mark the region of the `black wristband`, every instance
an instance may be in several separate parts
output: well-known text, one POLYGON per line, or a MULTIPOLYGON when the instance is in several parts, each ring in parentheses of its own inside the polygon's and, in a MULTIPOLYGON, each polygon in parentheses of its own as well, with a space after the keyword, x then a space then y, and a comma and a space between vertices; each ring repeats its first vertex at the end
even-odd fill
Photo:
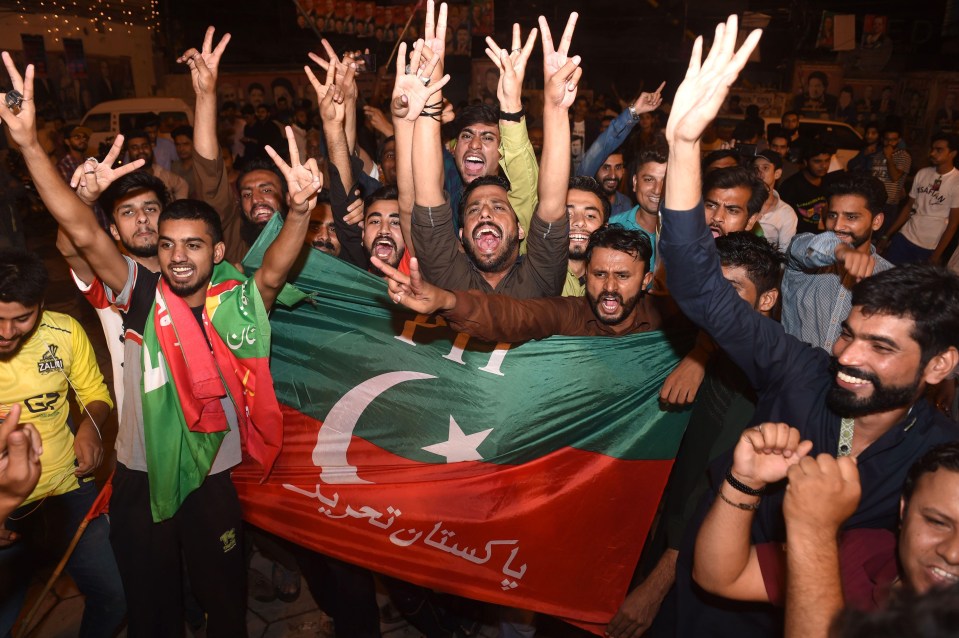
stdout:
POLYGON ((765 490, 765 487, 757 489, 751 488, 741 482, 734 477, 730 467, 727 471, 725 477, 726 482, 732 487, 738 491, 751 496, 759 496, 763 494, 765 490))
POLYGON ((505 112, 501 110, 499 116, 500 119, 515 122, 520 122, 522 118, 526 115, 525 109, 521 109, 519 112, 511 113, 505 112))

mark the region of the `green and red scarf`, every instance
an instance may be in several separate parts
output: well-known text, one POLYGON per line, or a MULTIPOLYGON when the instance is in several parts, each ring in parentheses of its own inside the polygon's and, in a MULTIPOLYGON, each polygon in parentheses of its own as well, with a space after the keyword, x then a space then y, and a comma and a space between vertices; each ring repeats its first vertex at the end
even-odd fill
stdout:
POLYGON ((142 407, 152 515, 156 522, 172 517, 189 494, 200 486, 211 468, 229 426, 221 399, 231 400, 235 406, 243 451, 261 466, 264 478, 269 474, 282 444, 282 419, 269 368, 271 334, 268 313, 253 278, 246 278, 236 268, 225 262, 215 265, 202 313, 203 331, 185 300, 173 293, 162 277, 157 286, 154 306, 144 328, 142 360, 142 407))

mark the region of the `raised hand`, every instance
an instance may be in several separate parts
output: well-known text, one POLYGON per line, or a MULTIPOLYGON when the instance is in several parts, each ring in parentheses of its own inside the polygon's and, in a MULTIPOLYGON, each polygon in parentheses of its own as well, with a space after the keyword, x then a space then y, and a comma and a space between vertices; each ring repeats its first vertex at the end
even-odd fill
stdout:
POLYGON ((431 78, 441 59, 426 47, 423 40, 418 40, 414 45, 414 49, 408 66, 405 65, 406 55, 406 44, 400 42, 396 65, 396 79, 391 104, 391 111, 395 117, 412 121, 419 117, 430 98, 449 82, 450 77, 448 74, 435 81, 431 78))
POLYGON ((452 309, 455 305, 455 295, 451 292, 428 283, 424 281, 419 268, 418 260, 414 257, 410 261, 410 275, 406 275, 372 255, 371 263, 383 273, 387 280, 390 296, 393 301, 421 314, 432 314, 438 311, 452 309))
POLYGON ((654 111, 662 105, 662 97, 661 93, 665 86, 666 82, 664 80, 659 87, 652 93, 646 92, 642 92, 633 105, 633 111, 638 114, 654 111))
POLYGON ((86 159, 76 170, 70 180, 70 187, 75 189, 77 196, 87 205, 92 206, 103 192, 107 188, 117 179, 142 167, 145 162, 142 158, 116 168, 112 168, 123 148, 124 136, 118 133, 110 150, 102 162, 92 157, 86 159))
POLYGON ((437 75, 432 79, 437 81, 443 72, 443 61, 445 57, 445 38, 447 27, 447 6, 445 2, 440 4, 438 15, 435 15, 433 0, 428 0, 426 6, 424 32, 423 38, 425 45, 432 53, 438 57, 438 65, 436 69, 437 75))
POLYGON ((567 57, 578 16, 577 12, 572 12, 569 18, 558 48, 555 48, 548 24, 543 16, 539 16, 539 22, 543 49, 544 65, 544 98, 547 105, 551 105, 561 108, 570 108, 575 100, 579 81, 582 75, 582 70, 579 66, 581 60, 580 56, 567 57))
POLYGON ((800 525, 820 532, 835 533, 857 508, 861 497, 861 486, 856 461, 850 457, 835 458, 827 454, 821 454, 814 458, 807 456, 787 471, 789 481, 783 505, 783 511, 788 528, 793 529, 800 525))
POLYGON ((748 486, 757 489, 785 478, 790 467, 796 464, 809 453, 813 445, 811 441, 800 441, 800 432, 784 423, 764 423, 756 427, 746 429, 735 447, 732 473, 734 477, 748 486))
POLYGON ((513 26, 512 47, 509 52, 500 48, 490 36, 486 38, 487 47, 485 51, 487 55, 499 69, 500 75, 497 90, 497 95, 501 109, 507 112, 518 112, 521 108, 522 90, 526 67, 529 58, 534 46, 537 33, 536 28, 532 29, 525 44, 522 43, 520 25, 516 22, 513 26))
MULTIPOLYGON (((327 68, 326 83, 319 88, 314 84, 317 95, 323 95, 319 104, 319 111, 323 121, 341 125, 345 120, 347 107, 344 92, 339 84, 335 83, 335 69, 332 65, 327 68)), ((340 78, 343 85, 352 84, 355 64, 351 63, 347 66, 346 74, 340 78)), ((311 83, 316 82, 315 77, 311 75, 311 83)))
POLYGON ((33 94, 34 66, 31 64, 27 66, 24 76, 20 75, 9 53, 3 51, 2 60, 7 71, 13 88, 22 98, 18 109, 15 113, 6 103, 8 93, 0 93, 0 118, 7 127, 11 137, 18 146, 24 147, 38 142, 37 138, 35 104, 33 100, 33 94))
POLYGON ((717 25, 713 44, 705 60, 702 60, 703 40, 701 36, 695 40, 687 72, 674 97, 665 133, 667 141, 671 146, 676 142, 696 142, 710 122, 716 117, 729 92, 729 88, 735 81, 761 37, 761 30, 755 30, 748 36, 737 52, 735 48, 738 29, 738 21, 736 15, 730 15, 726 23, 717 25))
POLYGON ((314 158, 309 158, 305 164, 301 164, 297 145, 291 127, 285 127, 291 161, 289 165, 283 160, 271 146, 267 145, 265 150, 280 170, 287 182, 289 195, 291 200, 289 214, 308 215, 315 206, 317 201, 317 193, 321 190, 323 183, 323 177, 314 158))
POLYGON ((195 48, 191 48, 186 51, 177 59, 177 63, 186 64, 190 70, 194 90, 196 94, 205 93, 210 94, 215 93, 219 64, 223 54, 231 38, 229 33, 225 34, 217 45, 213 47, 213 40, 215 28, 211 25, 206 31, 200 51, 195 48))
MULTIPOLYGON (((346 74, 351 70, 356 74, 357 68, 352 52, 346 52, 341 60, 327 40, 323 38, 321 42, 328 56, 328 61, 311 52, 308 55, 311 60, 327 72, 332 67, 335 71, 335 83, 343 92, 343 96, 346 101, 356 101, 358 94, 358 90, 352 74, 350 76, 351 80, 348 85, 345 81, 346 74)), ((317 103, 321 102, 325 95, 325 84, 320 83, 310 67, 304 66, 305 71, 317 95, 317 103)))

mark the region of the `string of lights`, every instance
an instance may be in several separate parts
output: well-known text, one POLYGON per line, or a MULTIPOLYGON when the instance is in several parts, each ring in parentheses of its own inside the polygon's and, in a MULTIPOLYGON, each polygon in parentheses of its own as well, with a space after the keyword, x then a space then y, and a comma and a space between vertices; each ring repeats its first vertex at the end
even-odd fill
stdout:
POLYGON ((74 37, 85 30, 92 29, 100 33, 126 30, 126 34, 132 34, 135 26, 146 27, 152 30, 159 30, 159 0, 15 0, 16 9, 24 26, 39 29, 41 33, 50 34, 57 43, 61 37, 74 37))

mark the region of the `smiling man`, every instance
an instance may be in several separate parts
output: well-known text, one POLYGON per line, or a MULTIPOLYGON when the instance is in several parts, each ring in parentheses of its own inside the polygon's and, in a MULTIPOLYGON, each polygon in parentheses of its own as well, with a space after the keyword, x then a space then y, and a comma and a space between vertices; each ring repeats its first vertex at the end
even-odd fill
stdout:
POLYGON ((653 253, 650 260, 650 271, 655 270, 657 237, 659 218, 659 210, 667 169, 667 158, 661 151, 654 149, 646 149, 633 161, 632 186, 637 203, 633 208, 610 218, 609 224, 618 224, 628 229, 640 231, 647 235, 653 248, 653 253))
MULTIPOLYGON (((853 287, 851 310, 830 355, 785 333, 781 325, 754 312, 720 274, 714 239, 710 235, 699 196, 700 170, 700 139, 708 122, 716 115, 732 84, 759 40, 759 32, 753 32, 736 52, 737 21, 734 15, 716 31, 714 50, 702 64, 698 42, 685 79, 676 94, 667 127, 670 157, 660 244, 664 258, 684 265, 666 270, 670 292, 686 316, 704 329, 741 369, 759 397, 751 424, 778 421, 794 424, 813 445, 813 451, 857 458, 863 497, 845 527, 893 528, 897 520, 899 490, 910 466, 932 446, 959 438, 959 426, 934 409, 923 397, 924 389, 945 379, 959 362, 959 278, 930 267, 895 268, 862 280, 853 287)), ((772 613, 735 611, 718 599, 705 600, 694 592, 689 579, 691 555, 680 550, 677 636, 702 636, 707 627, 712 635, 755 636, 782 634, 781 622, 772 613)), ((785 541, 782 514, 783 485, 768 486, 757 511, 752 533, 759 542, 785 541)), ((756 492, 722 475, 730 464, 714 465, 714 484, 734 503, 755 504, 754 500, 736 500, 756 492)))
POLYGON ((850 312, 853 285, 864 278, 891 268, 892 264, 877 254, 872 242, 873 234, 882 227, 886 190, 881 181, 870 175, 848 173, 840 177, 829 189, 828 207, 825 216, 826 231, 820 234, 804 233, 796 236, 790 246, 782 283, 783 297, 782 322, 786 332, 812 345, 830 352, 840 335, 842 321, 850 312))
POLYGON ((610 201, 605 195, 605 190, 592 177, 578 176, 570 179, 567 196, 567 211, 570 225, 569 258, 566 281, 562 292, 563 296, 581 296, 585 294, 586 272, 586 254, 592 234, 606 225, 610 212, 610 201))
MULTIPOLYGON (((853 463, 826 455, 808 456, 796 429, 788 428, 789 438, 780 443, 772 437, 788 430, 785 424, 766 423, 741 437, 731 473, 753 487, 788 478, 790 489, 784 504, 788 536, 786 546, 776 543, 750 546, 750 510, 736 512, 717 499, 697 539, 697 581, 709 592, 734 599, 786 604, 788 627, 792 626, 798 635, 823 635, 842 608, 862 612, 885 608, 899 590, 920 595, 959 583, 959 558, 955 549, 959 544, 959 442, 945 443, 930 450, 911 467, 902 488, 898 542, 896 533, 886 529, 841 529, 846 519, 859 503, 861 484, 853 463)), ((747 502, 752 499, 724 486, 729 497, 747 502)))
MULTIPOLYGON (((40 256, 20 249, 1 249, 0 254, 0 417, 5 418, 15 405, 21 408, 22 421, 33 423, 42 440, 41 471, 39 481, 24 503, 0 528, 0 634, 9 636, 33 576, 41 562, 59 557, 99 493, 91 475, 104 458, 100 431, 113 407, 92 347, 80 324, 70 316, 43 309, 49 276, 40 256), (71 388, 85 410, 78 421, 71 420, 69 396, 71 388)), ((105 516, 98 516, 91 521, 65 568, 86 598, 83 616, 85 636, 112 636, 122 622, 125 610, 123 588, 109 541, 110 525, 105 516)))

